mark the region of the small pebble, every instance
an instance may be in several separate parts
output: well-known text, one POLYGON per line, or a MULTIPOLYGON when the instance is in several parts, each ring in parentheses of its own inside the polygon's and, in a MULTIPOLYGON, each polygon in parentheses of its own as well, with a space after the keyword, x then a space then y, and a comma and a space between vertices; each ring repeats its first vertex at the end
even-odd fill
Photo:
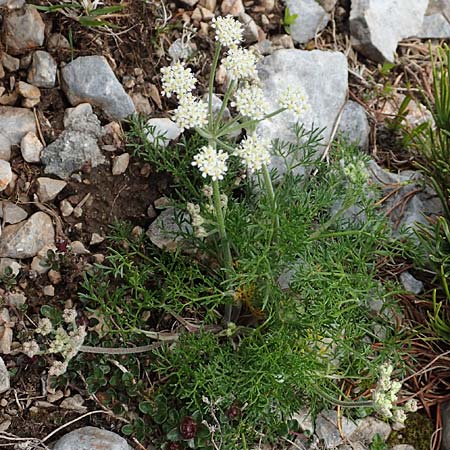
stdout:
POLYGON ((52 285, 48 285, 43 288, 43 292, 45 296, 53 297, 55 294, 55 290, 53 286, 52 285))
POLYGON ((128 167, 130 159, 130 157, 129 153, 124 153, 114 158, 112 168, 112 174, 115 175, 119 175, 125 173, 128 167))
MULTIPOLYGON (((35 133, 29 132, 21 139, 21 152, 23 157, 26 162, 31 163, 40 163, 40 156, 42 151, 44 147, 43 145, 35 133)), ((45 200, 40 199, 44 202, 45 200)))
POLYGON ((73 241, 70 245, 71 248, 73 253, 77 255, 89 254, 90 253, 89 250, 86 249, 84 245, 81 241, 73 241))
POLYGON ((93 233, 90 241, 90 245, 96 245, 102 243, 105 239, 105 238, 97 233, 93 233))
POLYGON ((69 201, 64 199, 64 200, 61 201, 59 206, 60 208, 61 213, 63 217, 67 217, 71 215, 73 213, 74 209, 70 202, 69 201))
POLYGON ((48 277, 50 281, 53 285, 55 285, 59 284, 62 280, 62 276, 60 272, 52 269, 48 271, 48 277))

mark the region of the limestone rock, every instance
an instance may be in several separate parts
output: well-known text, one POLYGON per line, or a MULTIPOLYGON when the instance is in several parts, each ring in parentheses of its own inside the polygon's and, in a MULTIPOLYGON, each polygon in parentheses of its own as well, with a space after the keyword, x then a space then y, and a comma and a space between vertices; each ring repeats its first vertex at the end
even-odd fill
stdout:
POLYGON ((13 176, 13 173, 9 162, 8 161, 0 160, 0 192, 6 189, 6 188, 12 180, 13 176))
POLYGON ((342 135, 348 139, 350 143, 357 145, 363 150, 366 151, 369 145, 369 137, 370 129, 365 109, 362 106, 355 102, 350 100, 345 104, 338 130, 342 135))
MULTIPOLYGON (((334 124, 339 113, 345 104, 348 84, 347 71, 347 58, 341 53, 316 50, 312 51, 305 51, 294 49, 279 50, 264 58, 259 65, 258 70, 267 103, 271 111, 278 109, 278 96, 289 86, 303 88, 307 95, 311 108, 304 120, 304 125, 307 131, 313 127, 324 130, 322 144, 326 145, 329 141, 334 124)), ((278 138, 285 142, 295 140, 293 128, 298 119, 291 112, 287 111, 259 124, 257 133, 272 140, 278 138)), ((285 173, 285 164, 282 158, 272 157, 271 168, 277 168, 280 173, 285 173)), ((319 146, 317 155, 318 157, 325 147, 319 146)), ((302 155, 293 155, 295 159, 302 155)))
POLYGON ((0 132, 0 160, 2 160, 9 161, 11 157, 11 142, 8 136, 2 132, 0 132))
POLYGON ((352 0, 350 19, 350 29, 353 46, 367 57, 379 62, 387 61, 394 62, 395 52, 399 41, 404 38, 416 35, 421 29, 428 4, 428 0, 388 0, 352 0))
POLYGON ((352 433, 349 439, 352 442, 358 441, 364 443, 368 444, 372 443, 373 439, 377 434, 385 441, 387 440, 392 430, 389 424, 371 416, 365 418, 357 421, 357 426, 356 430, 352 433))
POLYGON ((286 0, 286 4, 291 14, 298 14, 298 16, 290 27, 291 36, 295 42, 301 43, 305 43, 314 38, 316 34, 325 28, 329 20, 329 16, 322 6, 315 0, 286 0))
POLYGON ((17 276, 19 273, 22 266, 16 260, 9 258, 0 258, 0 276, 4 275, 7 270, 9 269, 11 271, 12 275, 17 276))
POLYGON ((21 143, 21 152, 23 157, 26 162, 33 163, 40 163, 40 157, 42 150, 44 146, 43 145, 35 133, 29 132, 22 138, 21 143))
POLYGON ((52 200, 67 186, 67 182, 46 177, 41 177, 37 179, 38 187, 37 192, 39 198, 41 202, 47 202, 52 200))
POLYGON ((0 356, 0 394, 4 393, 5 392, 10 389, 10 377, 7 369, 3 359, 0 356))
POLYGON ((177 124, 171 120, 167 118, 153 118, 146 121, 146 126, 147 134, 146 132, 147 139, 150 143, 154 143, 156 139, 158 143, 167 146, 169 142, 180 137, 181 131, 177 124))
POLYGON ((47 52, 38 50, 33 55, 31 66, 28 73, 27 81, 35 86, 45 88, 51 88, 55 86, 57 66, 56 62, 51 55, 47 52))
POLYGON ((69 50, 71 47, 69 42, 65 36, 59 33, 53 33, 48 37, 47 41, 47 45, 48 49, 52 50, 56 50, 61 49, 69 50))
POLYGON ((129 164, 130 158, 130 157, 129 153, 124 153, 114 158, 112 166, 112 174, 115 175, 120 175, 124 173, 127 169, 129 164))
POLYGON ((187 222, 188 218, 186 213, 179 211, 172 207, 169 207, 161 212, 161 213, 152 224, 151 224, 146 233, 152 243, 159 248, 172 251, 179 247, 183 243, 183 238, 177 234, 181 231, 187 233, 192 231, 191 225, 187 222))
POLYGON ((24 220, 29 216, 25 210, 13 203, 8 201, 4 201, 0 203, 0 215, 3 219, 4 223, 9 224, 15 224, 24 220))
POLYGON ((244 6, 242 0, 222 0, 221 5, 221 11, 223 16, 230 15, 237 17, 241 14, 245 12, 244 6))
MULTIPOLYGON (((445 15, 441 13, 437 13, 425 17, 422 26, 420 30, 416 36, 423 39, 446 39, 450 38, 450 24, 445 15)), ((450 10, 446 16, 450 18, 450 10)))
POLYGON ((102 136, 102 129, 99 121, 96 115, 91 113, 79 114, 72 115, 66 122, 66 128, 57 139, 43 150, 41 156, 41 161, 46 165, 45 169, 45 173, 50 174, 54 174, 64 179, 69 177, 74 171, 79 170, 86 164, 95 167, 105 162, 105 159, 100 150, 97 143, 98 139, 102 136))
MULTIPOLYGON (((316 435, 322 440, 323 440, 327 449, 334 449, 344 442, 337 424, 338 422, 337 411, 327 410, 321 412, 316 419, 316 435)), ((344 437, 348 437, 355 431, 357 427, 355 423, 345 417, 342 417, 342 432, 344 437)))
POLYGON ((73 431, 65 435, 57 441, 53 448, 53 450, 124 450, 132 450, 125 439, 114 433, 109 431, 89 426, 87 426, 73 431))
POLYGON ((20 65, 20 61, 19 59, 9 55, 7 53, 3 53, 1 59, 2 66, 9 72, 14 72, 18 70, 19 70, 20 65))
POLYGON ((424 287, 424 285, 422 281, 416 279, 413 275, 408 272, 403 272, 400 276, 400 280, 403 286, 407 291, 415 294, 419 294, 423 291, 424 287))
POLYGON ((32 49, 42 46, 44 42, 44 33, 45 25, 37 9, 30 5, 20 10, 14 11, 5 17, 4 22, 4 41, 7 52, 13 55, 20 55, 25 53, 32 49))
POLYGON ((19 259, 30 258, 34 257, 45 245, 54 244, 55 234, 51 218, 46 214, 42 212, 37 212, 27 220, 14 225, 10 225, 4 228, 2 236, 0 238, 0 257, 15 258, 19 259))
POLYGON ((62 87, 72 105, 76 105, 86 102, 97 106, 103 110, 106 114, 114 119, 119 120, 131 115, 136 111, 132 100, 125 91, 113 72, 106 59, 102 56, 84 56, 76 59, 62 68, 61 72, 62 78, 62 87))
POLYGON ((0 129, 2 133, 8 137, 12 145, 16 145, 20 143, 23 136, 31 131, 35 133, 37 132, 36 127, 34 113, 28 109, 4 106, 0 106, 0 129))

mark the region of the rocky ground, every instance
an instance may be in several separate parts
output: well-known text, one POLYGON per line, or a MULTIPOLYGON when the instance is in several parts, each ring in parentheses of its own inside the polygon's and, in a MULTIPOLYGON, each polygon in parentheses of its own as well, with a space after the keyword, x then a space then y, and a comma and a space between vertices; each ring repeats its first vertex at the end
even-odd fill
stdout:
MULTIPOLYGON (((393 225, 413 227, 415 222, 440 210, 434 194, 423 188, 418 174, 412 171, 412 158, 391 125, 405 94, 414 95, 405 123, 413 127, 430 117, 422 103, 430 92, 431 74, 426 38, 450 39, 450 3, 444 0, 374 0, 360 1, 312 0, 285 0, 291 14, 300 15, 288 31, 283 24, 284 4, 276 0, 236 0, 130 1, 122 11, 104 18, 118 27, 84 27, 76 13, 67 9, 45 12, 22 0, 1 0, 0 77, 0 275, 0 351, 0 443, 16 448, 48 448, 44 445, 60 438, 54 450, 71 450, 84 448, 125 449, 130 445, 116 434, 80 426, 89 425, 118 430, 119 424, 103 415, 100 407, 81 395, 83 386, 69 386, 55 392, 45 391, 45 369, 23 355, 20 337, 25 328, 24 304, 30 316, 46 303, 66 308, 77 304, 79 283, 86 268, 105 259, 107 230, 115 219, 125 220, 146 230, 157 216, 155 207, 168 188, 168 180, 128 152, 124 138, 127 117, 138 112, 175 138, 180 134, 166 118, 172 105, 160 97, 160 68, 178 59, 187 60, 204 85, 213 46, 211 20, 216 15, 233 14, 244 24, 246 43, 261 54, 260 74, 268 99, 280 83, 301 84, 308 93, 313 108, 309 124, 325 128, 325 145, 343 131, 372 156, 372 181, 383 185, 393 225), (48 263, 49 255, 65 255, 65 270, 48 263), (67 431, 79 429, 62 437, 67 431)), ((316 423, 315 432, 326 448, 354 449, 357 442, 361 450, 377 431, 386 437, 391 431, 389 426, 372 418, 358 424, 337 421, 336 412, 324 411, 316 423)), ((274 138, 289 136, 289 123, 273 121, 263 132, 274 138)), ((405 270, 402 282, 413 295, 422 292, 423 284, 405 270)), ((450 449, 450 417, 443 407, 443 449, 450 449)), ((226 83, 226 73, 221 69, 216 79, 219 94, 226 83)), ((397 445, 395 450, 410 450, 409 445, 397 445)), ((144 448, 137 442, 128 442, 136 448, 144 448)))

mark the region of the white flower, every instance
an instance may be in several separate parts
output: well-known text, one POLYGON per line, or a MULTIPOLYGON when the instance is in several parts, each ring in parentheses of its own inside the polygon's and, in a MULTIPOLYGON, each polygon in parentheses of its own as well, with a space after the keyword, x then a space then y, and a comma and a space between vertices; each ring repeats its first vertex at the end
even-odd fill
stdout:
POLYGON ((196 99, 192 94, 188 93, 181 98, 179 105, 174 114, 174 120, 182 131, 192 128, 205 126, 208 119, 208 105, 203 101, 196 99))
POLYGON ((285 108, 289 111, 293 112, 298 118, 302 118, 310 109, 310 107, 307 96, 303 88, 299 87, 293 88, 294 87, 289 87, 280 94, 279 101, 280 107, 285 108))
POLYGON ((229 15, 225 17, 212 18, 212 26, 215 30, 215 39, 223 46, 228 47, 232 47, 239 44, 243 39, 243 27, 233 16, 229 15))
POLYGON ((66 323, 71 323, 75 321, 77 316, 77 313, 75 309, 69 309, 65 308, 63 314, 63 318, 66 323))
POLYGON ((197 166, 202 173, 202 175, 205 179, 209 175, 213 181, 222 180, 227 170, 226 162, 229 155, 221 150, 217 150, 211 146, 204 146, 197 155, 194 156, 194 160, 192 163, 193 166, 197 166))
POLYGON ((54 361, 51 366, 49 370, 49 376, 59 376, 64 374, 67 370, 68 365, 67 362, 55 361, 54 361))
POLYGON ((405 411, 402 409, 398 408, 393 411, 393 416, 392 418, 394 422, 398 423, 403 425, 405 422, 407 417, 405 411))
POLYGON ((233 154, 240 157, 243 163, 251 173, 261 170, 262 166, 270 164, 270 140, 263 138, 259 138, 256 134, 249 136, 243 141, 233 154))
POLYGON ((42 335, 42 336, 46 336, 52 332, 53 330, 53 326, 51 321, 47 318, 42 318, 40 319, 39 320, 38 326, 35 331, 35 332, 42 335))
POLYGON ((234 80, 255 79, 257 78, 257 73, 256 68, 257 58, 255 54, 248 50, 237 47, 232 47, 229 51, 226 57, 223 61, 223 65, 225 68, 229 77, 234 80))
POLYGON ((264 95, 262 90, 259 86, 255 85, 246 84, 237 91, 235 95, 235 101, 231 103, 231 106, 235 107, 242 116, 256 120, 261 120, 268 111, 268 104, 264 99, 264 95))
POLYGON ((35 356, 40 353, 40 348, 38 344, 35 340, 31 340, 33 341, 26 342, 22 344, 23 350, 22 348, 23 353, 27 355, 29 358, 33 358, 35 356))
POLYGON ((357 185, 362 185, 367 181, 369 177, 369 173, 364 162, 360 160, 359 161, 355 159, 354 161, 347 164, 343 169, 344 174, 349 178, 351 182, 357 185))
POLYGON ((415 399, 411 399, 406 402, 405 407, 404 407, 406 412, 416 412, 418 409, 418 404, 416 400, 415 399))
POLYGON ((195 87, 197 80, 193 75, 190 68, 185 68, 183 64, 179 62, 172 65, 161 69, 162 75, 162 85, 163 89, 162 94, 170 98, 172 94, 176 94, 181 98, 186 94, 191 92, 195 87))

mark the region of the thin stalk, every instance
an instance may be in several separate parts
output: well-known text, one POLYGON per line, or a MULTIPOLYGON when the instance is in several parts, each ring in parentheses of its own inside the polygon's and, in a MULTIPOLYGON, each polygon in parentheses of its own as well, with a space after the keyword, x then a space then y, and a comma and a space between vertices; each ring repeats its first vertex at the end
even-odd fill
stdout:
MULTIPOLYGON (((227 271, 231 271, 233 267, 231 251, 226 231, 225 222, 221 203, 220 198, 220 190, 219 183, 217 180, 212 182, 213 188, 213 198, 217 221, 221 243, 223 250, 223 254, 225 267, 227 271)), ((227 324, 231 321, 232 309, 232 305, 225 305, 225 310, 224 319, 227 324)))
POLYGON ((322 390, 316 386, 317 393, 331 403, 332 403, 339 406, 348 407, 374 407, 374 402, 369 400, 366 401, 362 400, 357 401, 345 400, 340 400, 335 398, 322 390))
POLYGON ((272 182, 267 166, 264 163, 262 167, 262 172, 267 195, 269 199, 274 217, 273 222, 274 222, 275 236, 276 236, 280 226, 279 218, 276 201, 275 195, 272 182))
POLYGON ((217 42, 215 49, 213 61, 210 74, 209 85, 209 97, 208 101, 209 103, 208 107, 209 117, 209 121, 208 125, 210 131, 213 131, 214 127, 213 115, 212 100, 214 85, 214 81, 217 67, 220 54, 221 45, 217 42))
POLYGON ((225 93, 220 110, 215 119, 216 121, 216 126, 214 129, 216 132, 220 124, 221 119, 226 108, 232 92, 234 88, 235 81, 233 80, 232 79, 225 93))

